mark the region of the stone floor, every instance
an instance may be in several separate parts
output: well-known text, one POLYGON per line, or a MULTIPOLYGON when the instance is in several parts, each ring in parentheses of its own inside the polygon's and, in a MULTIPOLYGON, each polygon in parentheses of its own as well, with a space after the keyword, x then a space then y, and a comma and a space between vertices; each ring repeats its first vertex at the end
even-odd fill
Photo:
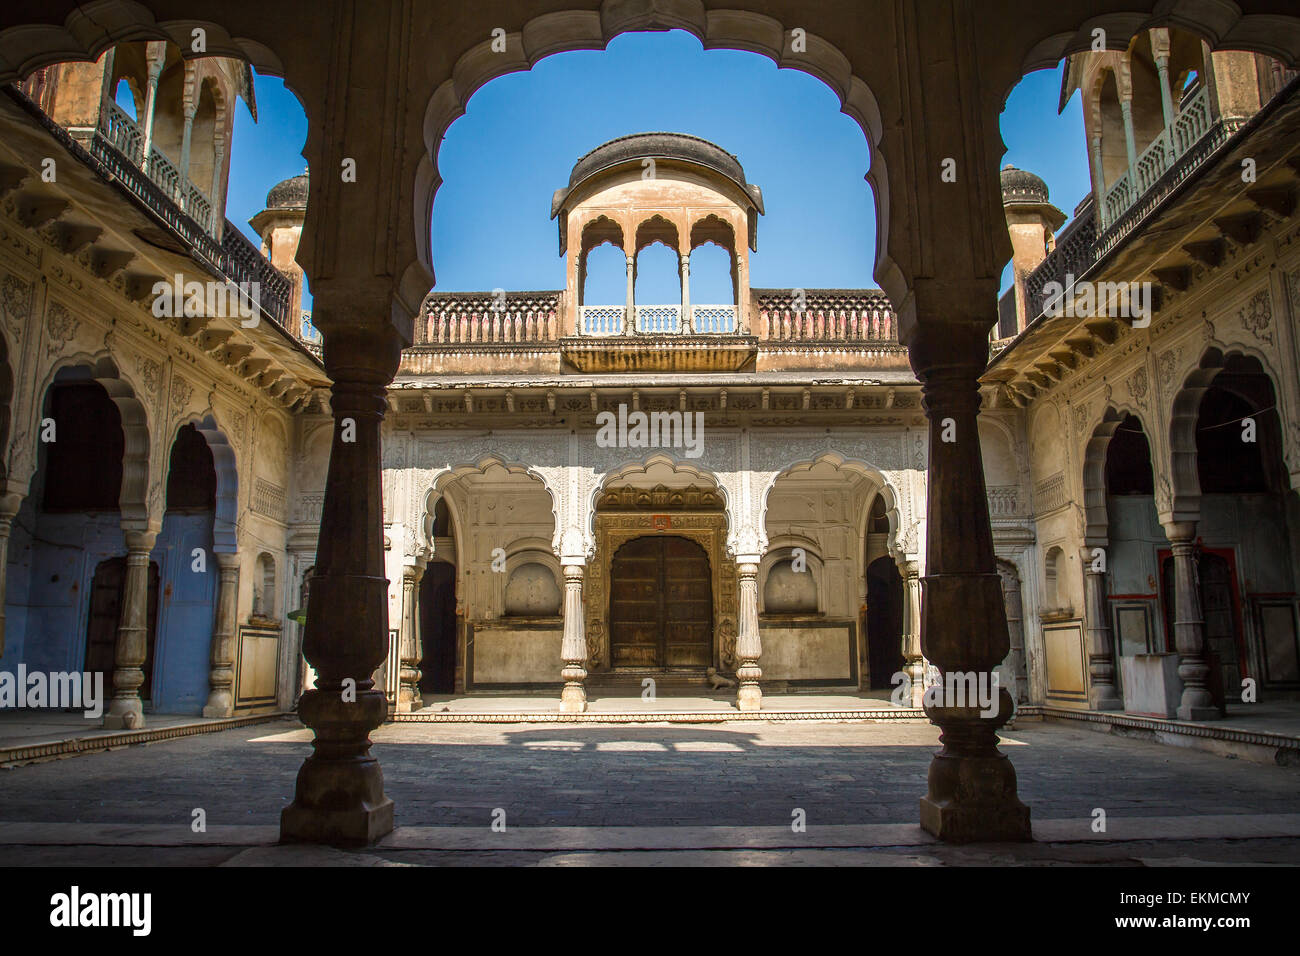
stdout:
POLYGON ((1300 863, 1300 768, 1260 765, 1049 722, 1024 722, 1004 737, 1004 750, 1015 762, 1022 799, 1032 807, 1038 844, 959 849, 936 844, 916 826, 917 808, 938 728, 920 723, 736 722, 696 725, 388 724, 373 734, 400 829, 376 848, 361 853, 274 846, 279 811, 291 798, 296 771, 308 751, 309 730, 286 720, 0 771, 0 864, 110 863, 359 865, 481 863, 803 864, 824 863, 935 865, 960 862, 1157 864, 1163 862, 1300 863), (195 835, 189 827, 196 807, 206 813, 208 833, 195 835), (1106 811, 1107 833, 1092 832, 1095 809, 1106 811), (807 823, 803 833, 790 828, 798 810, 807 823), (506 833, 491 829, 504 812, 506 833))
MULTIPOLYGON (((587 714, 684 713, 738 713, 735 690, 718 693, 662 696, 647 701, 638 695, 593 693, 588 700, 587 714)), ((555 713, 559 711, 558 697, 553 691, 531 695, 491 694, 457 695, 424 695, 424 707, 417 713, 488 714, 524 714, 555 713)), ((857 711, 900 709, 891 703, 888 691, 806 694, 766 694, 763 699, 763 709, 770 712, 857 711)))

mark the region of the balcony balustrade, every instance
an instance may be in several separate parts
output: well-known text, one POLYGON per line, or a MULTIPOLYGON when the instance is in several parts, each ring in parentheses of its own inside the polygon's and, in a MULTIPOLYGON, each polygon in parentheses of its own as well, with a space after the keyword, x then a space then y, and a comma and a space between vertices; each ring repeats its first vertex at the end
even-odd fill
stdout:
POLYGON ((1106 189, 1102 200, 1103 228, 1107 227, 1121 219, 1131 206, 1157 184, 1174 165, 1177 159, 1193 148, 1214 126, 1207 87, 1203 84, 1182 101, 1173 125, 1162 130, 1138 157, 1135 168, 1128 170, 1106 189))
POLYGON ((136 165, 142 168, 149 179, 174 203, 209 234, 216 236, 212 203, 200 189, 186 178, 182 177, 179 170, 168 157, 155 147, 151 147, 148 162, 142 161, 144 134, 126 112, 115 103, 110 102, 102 114, 99 131, 110 145, 136 165))
MULTIPOLYGON (((690 307, 690 324, 683 323, 680 305, 672 304, 634 306, 635 321, 632 334, 663 335, 733 335, 739 332, 738 311, 734 305, 694 305, 690 307)), ((595 305, 579 307, 579 335, 595 337, 610 337, 628 334, 625 306, 595 305)))

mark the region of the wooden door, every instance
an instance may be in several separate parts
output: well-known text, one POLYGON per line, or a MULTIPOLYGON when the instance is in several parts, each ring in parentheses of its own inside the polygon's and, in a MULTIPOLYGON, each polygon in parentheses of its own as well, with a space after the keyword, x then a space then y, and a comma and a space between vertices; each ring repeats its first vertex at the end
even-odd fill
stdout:
POLYGON ((125 559, 120 557, 103 561, 97 567, 92 581, 88 621, 87 638, 84 670, 89 673, 102 673, 106 692, 111 691, 117 630, 120 622, 120 612, 125 572, 125 559))
POLYGON ((612 667, 704 668, 712 664, 712 602, 710 565, 704 549, 690 540, 674 536, 640 537, 621 546, 611 564, 611 604, 610 613, 612 667))
MULTIPOLYGON (((120 622, 125 583, 126 561, 125 557, 117 557, 100 562, 92 579, 84 670, 90 673, 103 672, 106 691, 112 691, 117 629, 120 622)), ((160 576, 158 565, 150 561, 148 581, 147 630, 146 657, 142 666, 144 679, 139 692, 142 700, 151 700, 160 576)))

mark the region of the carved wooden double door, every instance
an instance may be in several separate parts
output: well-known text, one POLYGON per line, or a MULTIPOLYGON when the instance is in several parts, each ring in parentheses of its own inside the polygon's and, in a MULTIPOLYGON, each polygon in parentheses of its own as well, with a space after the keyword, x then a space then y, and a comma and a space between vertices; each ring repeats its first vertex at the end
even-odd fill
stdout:
POLYGON ((709 560, 703 547, 685 538, 669 535, 637 537, 621 546, 612 558, 610 580, 610 619, 611 663, 613 667, 705 668, 712 663, 712 593, 709 560))

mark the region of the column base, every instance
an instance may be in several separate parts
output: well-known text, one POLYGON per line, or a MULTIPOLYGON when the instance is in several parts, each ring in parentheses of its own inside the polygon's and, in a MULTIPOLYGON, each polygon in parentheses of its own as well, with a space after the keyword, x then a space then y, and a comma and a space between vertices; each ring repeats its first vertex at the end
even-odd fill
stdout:
POLYGON ((388 705, 383 693, 369 688, 358 693, 355 701, 343 701, 338 686, 323 689, 318 687, 303 693, 299 703, 299 718, 315 732, 314 751, 299 770, 293 803, 281 812, 281 842, 306 842, 345 846, 366 846, 393 829, 393 801, 384 792, 382 771, 377 759, 369 755, 368 731, 382 723, 388 705))
POLYGON ((1124 707, 1122 700, 1112 694, 1108 696, 1096 695, 1090 699, 1090 708, 1095 711, 1122 711, 1124 707))
POLYGON ((385 795, 378 803, 353 809, 333 810, 292 805, 282 810, 280 843, 306 843, 353 846, 365 846, 371 844, 394 829, 394 802, 385 795))
POLYGON ((943 731, 940 737, 944 749, 933 756, 928 773, 928 791, 920 801, 920 821, 924 830, 949 843, 996 842, 1027 842, 1032 840, 1029 808, 1018 799, 1016 772, 1009 758, 997 749, 997 729, 1006 723, 1014 712, 1014 702, 1003 687, 998 694, 998 713, 990 718, 980 717, 981 711, 971 707, 927 707, 927 714, 943 731))
POLYGON ((103 729, 111 729, 139 730, 144 728, 146 723, 141 700, 137 698, 124 700, 118 699, 111 700, 103 721, 103 729))
POLYGON ((228 718, 233 716, 233 699, 229 691, 222 694, 212 694, 203 709, 202 714, 203 718, 228 718))
POLYGON ((1202 721, 1222 719, 1223 716, 1218 709, 1212 706, 1186 706, 1180 705, 1176 711, 1177 719, 1185 721, 1202 721))
POLYGON ((574 714, 584 713, 587 709, 587 698, 582 685, 574 686, 569 685, 563 689, 560 704, 560 712, 574 714))
POLYGON ((755 712, 761 710, 762 692, 758 684, 741 684, 737 697, 738 710, 742 712, 755 712))
POLYGON ((923 829, 944 842, 959 844, 979 842, 1033 842, 1029 808, 1013 797, 1011 802, 997 804, 959 805, 953 800, 938 802, 927 796, 920 799, 920 822, 923 829))

